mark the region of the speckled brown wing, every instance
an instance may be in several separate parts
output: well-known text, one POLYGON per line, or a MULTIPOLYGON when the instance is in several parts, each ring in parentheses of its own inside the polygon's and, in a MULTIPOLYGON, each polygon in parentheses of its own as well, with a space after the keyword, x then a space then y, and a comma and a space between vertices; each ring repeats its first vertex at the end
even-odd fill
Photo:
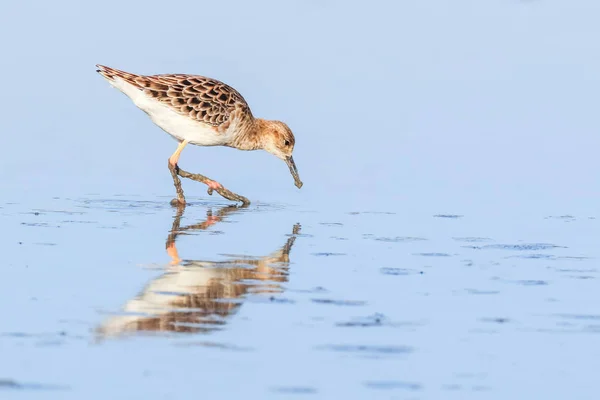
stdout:
POLYGON ((100 65, 102 75, 110 77, 117 76, 143 90, 147 95, 161 102, 180 114, 185 115, 212 126, 218 126, 227 121, 236 108, 244 114, 251 115, 249 107, 242 95, 229 85, 214 79, 198 75, 176 74, 165 74, 145 76, 133 74, 100 65))

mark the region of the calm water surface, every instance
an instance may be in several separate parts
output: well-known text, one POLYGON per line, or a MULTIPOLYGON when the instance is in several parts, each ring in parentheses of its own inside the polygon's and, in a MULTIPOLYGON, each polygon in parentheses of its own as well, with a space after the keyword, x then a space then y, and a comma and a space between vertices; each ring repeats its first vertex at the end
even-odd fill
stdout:
POLYGON ((600 142, 597 108, 600 86, 599 3, 593 0, 361 2, 326 1, 182 2, 168 6, 155 1, 86 3, 63 0, 56 2, 5 2, 0 5, 0 38, 4 87, 0 151, 0 238, 4 259, 0 284, 0 398, 99 399, 163 398, 464 399, 597 398, 596 372, 600 366, 599 256, 600 142), (296 133, 295 159, 305 187, 298 191, 284 164, 266 153, 217 148, 186 148, 179 163, 185 170, 205 174, 253 200, 249 207, 239 208, 217 196, 208 197, 202 184, 183 180, 189 206, 181 210, 168 205, 175 192, 165 164, 176 143, 94 72, 96 62, 137 73, 189 72, 216 77, 240 89, 257 116, 285 120, 296 133))
POLYGON ((123 396, 128 393, 152 398, 170 396, 189 398, 198 390, 220 396, 276 397, 285 395, 414 398, 496 397, 561 393, 566 397, 576 383, 584 396, 598 361, 595 343, 600 329, 600 316, 595 306, 598 272, 592 235, 599 227, 594 216, 576 215, 489 218, 449 214, 421 215, 393 208, 388 211, 343 211, 324 213, 289 205, 259 203, 244 209, 198 199, 184 210, 171 209, 163 198, 91 197, 76 199, 47 199, 45 209, 9 203, 3 206, 2 224, 11 227, 1 288, 6 299, 1 337, 5 394, 38 393, 63 399, 89 393, 92 397, 123 396))

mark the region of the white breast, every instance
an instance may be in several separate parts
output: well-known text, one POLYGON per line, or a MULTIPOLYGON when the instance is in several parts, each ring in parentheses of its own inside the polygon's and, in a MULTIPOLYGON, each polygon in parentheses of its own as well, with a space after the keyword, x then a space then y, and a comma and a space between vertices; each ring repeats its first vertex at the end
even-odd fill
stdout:
POLYGON ((166 132, 178 140, 188 140, 193 144, 203 146, 215 146, 227 144, 231 138, 231 129, 224 133, 218 133, 213 127, 178 113, 151 97, 146 95, 143 91, 119 78, 115 77, 114 81, 109 81, 111 85, 118 89, 125 94, 133 101, 135 105, 148 114, 152 121, 166 132))

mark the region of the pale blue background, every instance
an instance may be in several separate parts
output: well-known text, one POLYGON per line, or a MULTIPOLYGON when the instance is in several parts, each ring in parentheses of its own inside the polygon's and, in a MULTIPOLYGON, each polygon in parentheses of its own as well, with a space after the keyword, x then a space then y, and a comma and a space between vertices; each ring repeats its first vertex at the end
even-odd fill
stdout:
MULTIPOLYGON (((2 75, 0 162, 0 239, 5 257, 0 284, 0 378, 21 383, 20 390, 6 385, 1 397, 90 398, 268 398, 291 397, 336 398, 596 398, 600 323, 598 277, 599 132, 600 54, 600 3, 592 0, 388 1, 358 2, 324 1, 133 2, 7 1, 0 3, 0 68, 2 75), (221 259, 223 254, 265 255, 281 246, 297 221, 304 227, 291 253, 292 266, 284 297, 294 303, 274 304, 252 295, 221 332, 207 336, 137 338, 94 344, 91 330, 135 295, 162 270, 143 267, 168 263, 164 247, 174 212, 167 203, 174 193, 165 162, 177 144, 94 71, 96 62, 136 73, 197 73, 223 80, 240 90, 257 116, 285 120, 297 135, 295 158, 305 187, 296 189, 284 163, 263 152, 242 152, 225 148, 186 148, 180 160, 183 169, 206 174, 250 198, 254 206, 207 231, 177 241, 182 258, 221 259), (389 325, 365 328, 335 325, 383 313, 389 325), (335 300, 364 301, 364 306, 334 306, 311 301, 322 296, 335 300), (341 345, 383 346, 383 351, 334 351, 341 345), (517 250, 499 246, 524 244, 560 245, 517 250), (231 345, 232 351, 197 344, 206 341, 231 345), (385 268, 409 269, 409 275, 388 275, 385 268), (484 243, 454 240, 465 237, 489 238, 484 243), (452 214, 461 218, 438 218, 438 214, 452 214)), ((184 181, 187 196, 196 203, 185 212, 186 224, 203 220, 207 210, 226 203, 218 197, 208 198, 202 185, 184 181)))

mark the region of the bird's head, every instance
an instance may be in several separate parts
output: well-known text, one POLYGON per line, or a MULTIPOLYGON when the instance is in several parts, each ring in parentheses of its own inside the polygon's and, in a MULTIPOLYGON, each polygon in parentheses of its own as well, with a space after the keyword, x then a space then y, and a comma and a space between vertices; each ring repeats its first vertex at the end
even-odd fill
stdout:
POLYGON ((258 121, 261 139, 262 139, 262 148, 266 151, 285 161, 289 168, 297 187, 301 188, 303 184, 299 177, 299 175, 294 161, 292 155, 295 143, 295 138, 290 128, 284 123, 280 121, 266 120, 259 119, 258 121))

